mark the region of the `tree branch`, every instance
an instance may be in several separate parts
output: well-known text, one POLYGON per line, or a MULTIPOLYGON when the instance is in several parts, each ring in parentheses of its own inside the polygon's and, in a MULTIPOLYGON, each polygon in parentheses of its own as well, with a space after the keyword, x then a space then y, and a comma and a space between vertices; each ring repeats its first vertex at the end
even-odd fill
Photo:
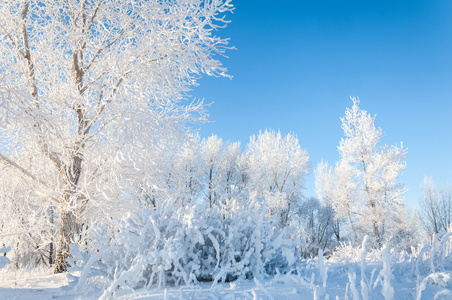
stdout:
POLYGON ((94 10, 93 14, 90 19, 89 21, 89 25, 87 29, 85 30, 89 31, 94 23, 94 20, 97 15, 98 12, 100 8, 102 3, 103 3, 103 0, 99 1, 94 10))
POLYGON ((11 166, 18 170, 23 174, 37 182, 46 187, 47 187, 47 184, 43 181, 38 178, 29 172, 25 169, 18 165, 18 164, 11 160, 7 157, 0 153, 0 159, 7 163, 11 166))
POLYGON ((31 55, 28 38, 27 23, 27 18, 29 7, 29 1, 25 1, 23 9, 21 13, 23 46, 23 51, 25 59, 27 64, 28 70, 28 82, 31 94, 35 100, 35 105, 39 107, 37 99, 38 94, 37 89, 35 77, 34 65, 32 60, 31 55))
POLYGON ((11 43, 14 47, 17 53, 23 58, 25 58, 25 55, 21 50, 17 44, 13 39, 11 35, 7 32, 5 32, 6 36, 7 36, 11 43))
POLYGON ((104 46, 98 49, 97 51, 91 59, 90 61, 84 69, 84 71, 86 71, 90 69, 90 68, 102 52, 114 44, 122 37, 123 37, 126 32, 133 26, 134 22, 133 22, 137 17, 136 15, 132 20, 129 25, 128 25, 112 40, 104 46))

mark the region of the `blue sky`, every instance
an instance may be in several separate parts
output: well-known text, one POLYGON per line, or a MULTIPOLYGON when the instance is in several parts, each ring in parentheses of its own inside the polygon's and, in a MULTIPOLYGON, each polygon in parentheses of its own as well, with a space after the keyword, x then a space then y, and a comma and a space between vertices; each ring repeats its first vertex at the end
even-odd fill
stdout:
MULTIPOLYGON (((217 34, 231 39, 230 44, 238 49, 227 53, 228 59, 221 59, 234 78, 202 78, 191 95, 213 103, 209 110, 211 123, 203 125, 200 132, 204 138, 214 133, 226 140, 241 141, 243 148, 252 134, 268 128, 279 130, 283 133, 293 132, 297 135, 303 148, 307 149, 314 167, 323 159, 333 165, 339 158, 337 147, 342 136, 340 118, 351 104, 350 96, 360 97, 361 108, 376 116, 376 124, 387 133, 382 143, 391 145, 403 142, 408 149, 407 167, 400 180, 409 189, 405 195, 407 204, 417 205, 423 175, 430 175, 437 185, 452 183, 452 1, 445 0, 425 1, 362 1, 236 0, 234 14, 229 16, 231 24, 217 34)), ((314 174, 307 179, 305 195, 314 197, 314 174)))

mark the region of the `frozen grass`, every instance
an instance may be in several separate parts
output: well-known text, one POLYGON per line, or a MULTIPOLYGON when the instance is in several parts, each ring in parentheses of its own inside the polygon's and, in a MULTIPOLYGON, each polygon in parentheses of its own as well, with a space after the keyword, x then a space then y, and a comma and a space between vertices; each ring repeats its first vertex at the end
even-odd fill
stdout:
MULTIPOLYGON (((451 235, 448 233, 435 239, 432 245, 426 244, 413 248, 413 253, 410 255, 393 251, 387 247, 377 250, 368 250, 366 238, 360 247, 345 245, 331 256, 328 260, 323 257, 323 250, 319 251, 319 257, 315 259, 300 260, 295 264, 290 272, 283 274, 276 269, 276 274, 255 276, 252 280, 242 277, 232 282, 216 281, 184 284, 177 286, 170 284, 165 287, 154 286, 150 288, 123 289, 117 290, 114 297, 118 299, 282 299, 393 299, 401 300, 406 299, 452 299, 452 262, 450 242, 451 235), (346 253, 344 249, 348 249, 348 259, 346 253)), ((55 275, 48 269, 15 270, 13 266, 9 265, 0 270, 0 299, 20 299, 24 298, 47 299, 97 299, 105 294, 105 290, 97 289, 97 285, 89 280, 75 289, 68 289, 69 280, 64 274, 55 275)), ((79 279, 81 272, 77 271, 72 274, 79 279)))

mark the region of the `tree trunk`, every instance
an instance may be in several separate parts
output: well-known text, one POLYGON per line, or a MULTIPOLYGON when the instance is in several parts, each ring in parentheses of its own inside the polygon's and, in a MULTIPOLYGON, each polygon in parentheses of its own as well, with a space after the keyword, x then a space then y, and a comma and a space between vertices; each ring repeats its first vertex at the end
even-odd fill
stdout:
POLYGON ((59 240, 58 247, 56 254, 54 273, 61 273, 67 271, 68 264, 66 260, 67 258, 71 257, 70 252, 70 245, 74 240, 74 236, 77 230, 76 221, 76 217, 73 210, 72 211, 66 203, 67 199, 63 199, 64 202, 61 204, 60 219, 60 236, 59 240))
POLYGON ((379 240, 379 234, 378 225, 376 221, 373 222, 374 234, 376 239, 379 240))
MULTIPOLYGON (((53 237, 51 243, 50 241, 49 250, 49 266, 52 266, 54 263, 55 262, 54 257, 54 242, 53 237)), ((50 207, 50 213, 49 222, 52 224, 54 224, 54 211, 53 207, 50 207)), ((53 233, 53 230, 52 231, 53 233)))
POLYGON ((69 183, 64 195, 62 195, 60 203, 60 236, 56 255, 54 273, 59 273, 67 271, 68 264, 67 264, 66 259, 70 257, 70 244, 75 241, 74 237, 79 234, 80 228, 77 224, 76 211, 82 211, 83 204, 78 193, 78 183, 82 168, 82 163, 83 159, 79 153, 72 158, 72 162, 68 167, 66 171, 67 179, 69 183))
POLYGON ((49 253, 49 266, 53 265, 54 264, 53 255, 54 250, 54 246, 53 242, 50 242, 49 253))

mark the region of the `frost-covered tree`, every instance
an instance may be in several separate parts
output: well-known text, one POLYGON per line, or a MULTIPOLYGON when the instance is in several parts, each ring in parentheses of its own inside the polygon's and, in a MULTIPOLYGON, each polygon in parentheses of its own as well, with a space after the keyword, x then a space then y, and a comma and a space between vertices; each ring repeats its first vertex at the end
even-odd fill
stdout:
POLYGON ((305 243, 301 248, 301 253, 304 257, 308 257, 317 255, 319 249, 324 250, 334 245, 338 232, 334 232, 335 221, 334 211, 331 206, 322 205, 321 201, 313 196, 304 201, 297 209, 298 224, 297 225, 297 235, 303 239, 305 243))
POLYGON ((334 212, 333 205, 347 205, 339 200, 343 194, 344 189, 339 188, 339 186, 346 189, 347 185, 344 183, 336 182, 337 178, 332 168, 328 164, 322 160, 317 166, 315 170, 315 184, 316 192, 321 204, 325 207, 333 211, 333 217, 330 221, 331 229, 338 243, 341 241, 341 229, 344 218, 351 217, 348 213, 350 211, 347 209, 341 209, 342 212, 347 212, 347 215, 338 215, 334 212))
POLYGON ((246 187, 247 187, 246 172, 246 165, 241 151, 239 142, 232 143, 224 141, 220 138, 214 135, 203 141, 201 148, 201 153, 203 164, 203 183, 204 187, 203 192, 205 198, 211 207, 216 206, 220 206, 222 210, 229 210, 230 201, 234 198, 235 200, 248 198, 246 187))
POLYGON ((403 192, 403 186, 397 182, 397 178, 405 168, 406 164, 404 160, 408 151, 402 147, 379 145, 384 134, 381 128, 376 128, 374 122, 375 118, 370 115, 364 110, 359 108, 359 100, 352 98, 353 106, 346 110, 345 117, 341 118, 345 137, 341 139, 338 149, 341 157, 335 168, 336 180, 343 184, 335 184, 344 191, 338 193, 343 196, 335 198, 333 205, 339 216, 349 216, 350 222, 354 232, 359 229, 364 234, 371 234, 379 245, 382 241, 387 227, 391 225, 402 202, 401 196, 403 192))
POLYGON ((390 239, 387 243, 393 248, 406 251, 410 254, 412 251, 412 247, 418 245, 422 240, 423 236, 421 233, 421 219, 419 213, 416 209, 404 205, 400 206, 395 225, 390 228, 389 227, 390 239))
POLYGON ((449 231, 451 223, 452 223, 452 188, 448 185, 440 188, 439 193, 440 200, 441 214, 440 213, 441 219, 441 225, 445 232, 449 231))
POLYGON ((185 141, 178 151, 173 151, 171 159, 171 165, 167 173, 167 190, 165 190, 165 197, 172 196, 179 205, 183 205, 198 198, 202 191, 203 186, 202 179, 202 160, 200 152, 200 141, 199 136, 195 135, 185 141))
POLYGON ((229 199, 236 193, 244 191, 247 185, 246 166, 246 162, 241 152, 240 147, 240 142, 233 143, 226 143, 221 159, 221 163, 220 168, 222 176, 221 177, 221 184, 223 199, 229 199))
POLYGON ((422 194, 419 199, 421 211, 422 220, 424 228, 429 235, 437 234, 441 232, 447 232, 452 222, 452 190, 449 186, 440 188, 439 192, 431 177, 425 176, 422 186, 422 194))
POLYGON ((439 233, 440 229, 440 206, 438 200, 438 195, 436 187, 433 182, 432 178, 425 176, 422 186, 422 195, 420 198, 420 203, 422 215, 424 226, 427 231, 432 234, 439 233))
POLYGON ((221 174, 219 169, 221 164, 220 157, 222 156, 223 146, 223 140, 215 135, 213 135, 203 141, 201 147, 201 153, 204 163, 203 167, 206 186, 204 189, 204 193, 210 207, 218 203, 219 194, 220 190, 219 191, 220 178, 221 174))
POLYGON ((276 132, 272 130, 265 130, 256 136, 252 136, 246 150, 247 167, 249 176, 249 184, 250 192, 260 195, 264 198, 270 214, 278 218, 281 226, 287 225, 295 203, 301 199, 301 191, 304 186, 304 177, 309 171, 309 157, 307 151, 300 147, 297 137, 292 134, 288 134, 283 137, 280 132, 276 132))
POLYGON ((84 222, 91 217, 103 216, 121 212, 118 206, 105 204, 131 199, 138 186, 135 180, 145 181, 155 175, 156 153, 161 153, 160 144, 175 139, 187 122, 195 122, 204 120, 203 103, 181 104, 184 94, 201 74, 225 76, 225 70, 214 56, 225 52, 227 41, 214 35, 215 29, 225 26, 224 14, 233 9, 230 0, 209 1, 195 0, 130 1, 114 0, 70 0, 66 1, 50 0, 9 0, 0 2, 0 117, 0 132, 7 146, 0 156, 1 164, 9 169, 4 175, 14 172, 21 178, 33 196, 52 200, 58 207, 59 236, 55 272, 66 271, 66 259, 69 255, 69 244, 73 242, 84 222))

